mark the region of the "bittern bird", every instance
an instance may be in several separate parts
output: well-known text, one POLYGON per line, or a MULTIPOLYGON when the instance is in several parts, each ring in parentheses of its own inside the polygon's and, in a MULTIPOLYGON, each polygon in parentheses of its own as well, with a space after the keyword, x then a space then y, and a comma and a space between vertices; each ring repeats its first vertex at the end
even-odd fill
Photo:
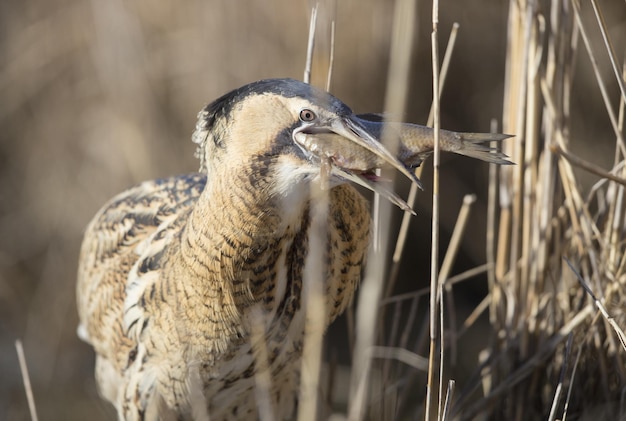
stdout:
MULTIPOLYGON (((344 104, 332 95, 295 80, 280 79, 252 82, 223 96, 201 110, 193 137, 201 163, 200 173, 145 182, 116 196, 99 211, 86 230, 80 256, 77 297, 80 320, 79 335, 96 349, 96 377, 101 395, 115 405, 120 419, 245 419, 258 417, 255 395, 255 354, 259 348, 250 344, 252 316, 260 308, 264 315, 263 330, 275 417, 288 418, 294 411, 304 333, 302 274, 311 269, 323 274, 327 325, 343 312, 353 296, 361 275, 368 246, 370 218, 367 202, 352 185, 352 181, 378 192, 408 211, 408 205, 377 177, 373 170, 387 164, 412 178, 409 168, 417 165, 433 151, 432 129, 396 122, 389 127, 401 140, 399 153, 393 156, 379 141, 383 122, 357 116, 344 104), (324 267, 313 267, 306 262, 312 234, 311 221, 312 187, 326 172, 329 202, 324 267)), ((441 148, 496 163, 508 163, 503 155, 479 143, 508 137, 500 134, 464 134, 441 131, 441 148)))

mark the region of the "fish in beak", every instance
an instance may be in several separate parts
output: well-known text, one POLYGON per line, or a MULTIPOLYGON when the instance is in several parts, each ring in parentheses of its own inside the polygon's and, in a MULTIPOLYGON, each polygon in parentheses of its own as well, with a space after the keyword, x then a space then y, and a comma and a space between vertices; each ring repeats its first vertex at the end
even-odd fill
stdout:
POLYGON ((352 116, 336 118, 324 125, 311 124, 303 126, 294 130, 293 139, 309 158, 318 161, 330 163, 330 174, 340 180, 353 182, 381 195, 403 210, 415 214, 412 208, 401 198, 376 174, 376 170, 388 165, 402 173, 421 187, 421 182, 410 170, 381 143, 379 138, 375 137, 359 124, 359 119, 352 116))
MULTIPOLYGON (((377 115, 338 117, 323 124, 315 123, 304 125, 294 130, 293 139, 309 158, 318 161, 329 162, 331 175, 340 179, 353 182, 377 193, 389 200, 403 210, 415 214, 412 208, 375 174, 375 170, 388 165, 400 172, 422 189, 422 183, 411 170, 419 166, 434 151, 434 130, 428 127, 407 123, 383 123, 382 118, 377 115), (382 144, 381 139, 385 125, 391 136, 395 136, 400 141, 398 153, 394 155, 382 144)), ((497 133, 462 133, 440 130, 440 149, 498 164, 511 164, 502 153, 483 143, 493 141, 500 141, 511 136, 497 133)))

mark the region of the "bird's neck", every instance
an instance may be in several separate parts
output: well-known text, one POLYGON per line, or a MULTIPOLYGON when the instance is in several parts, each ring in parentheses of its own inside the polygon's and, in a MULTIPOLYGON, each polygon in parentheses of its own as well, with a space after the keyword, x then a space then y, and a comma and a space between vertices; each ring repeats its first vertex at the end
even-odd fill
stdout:
POLYGON ((207 320, 203 325, 192 327, 199 337, 243 337, 247 333, 242 319, 250 306, 258 303, 269 313, 273 313, 287 292, 287 269, 286 260, 290 258, 289 251, 295 245, 294 239, 307 237, 302 233, 308 229, 308 193, 297 189, 281 198, 269 193, 270 183, 268 179, 256 178, 253 186, 247 174, 224 177, 213 177, 208 183, 193 210, 183 231, 176 265, 171 265, 172 270, 178 271, 174 277, 178 291, 192 302, 187 303, 203 313, 199 320, 207 320))

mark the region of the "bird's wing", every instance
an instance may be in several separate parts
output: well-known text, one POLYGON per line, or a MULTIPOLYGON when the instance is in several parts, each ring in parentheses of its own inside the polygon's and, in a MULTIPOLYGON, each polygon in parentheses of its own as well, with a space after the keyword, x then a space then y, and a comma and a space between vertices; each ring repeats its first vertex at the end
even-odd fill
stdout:
POLYGON ((152 270, 152 260, 161 254, 171 240, 180 230, 184 221, 206 184, 206 175, 191 174, 170 178, 145 182, 118 195, 102 208, 87 227, 81 250, 78 275, 77 301, 80 320, 79 336, 93 345, 97 353, 119 367, 122 361, 113 361, 128 355, 128 350, 134 347, 132 337, 128 331, 137 320, 128 320, 134 313, 126 311, 130 307, 129 300, 139 297, 146 288, 146 283, 153 283, 158 277, 158 270, 152 270), (139 271, 145 276, 136 276, 139 271), (145 272, 151 272, 147 277, 145 272))

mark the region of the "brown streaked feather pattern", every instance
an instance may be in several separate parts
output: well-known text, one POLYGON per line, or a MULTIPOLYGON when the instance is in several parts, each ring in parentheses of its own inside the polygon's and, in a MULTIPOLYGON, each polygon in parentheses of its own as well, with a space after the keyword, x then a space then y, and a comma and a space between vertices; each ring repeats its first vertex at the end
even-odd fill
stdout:
MULTIPOLYGON (((89 341, 97 351, 97 377, 102 394, 116 405, 125 419, 150 419, 170 411, 176 418, 186 418, 199 411, 193 404, 193 387, 207 400, 211 419, 239 419, 256 414, 254 391, 254 355, 249 343, 246 315, 252 305, 259 304, 265 309, 268 327, 266 337, 273 383, 273 397, 278 416, 289 416, 293 410, 297 387, 304 321, 300 309, 303 271, 308 247, 308 203, 302 204, 299 222, 286 224, 276 213, 247 199, 253 192, 235 187, 240 183, 229 183, 229 188, 220 185, 224 180, 210 183, 215 192, 202 194, 207 177, 196 174, 142 184, 118 196, 103 208, 88 227, 82 249, 78 291, 80 315, 89 341), (244 233, 233 227, 253 227, 244 233)), ((350 186, 342 185, 331 190, 327 261, 329 323, 345 309, 358 282, 368 243, 369 215, 366 201, 350 186)))
MULTIPOLYGON (((119 309, 125 297, 126 284, 117 281, 117 277, 128 275, 132 267, 145 252, 146 245, 154 241, 163 240, 172 217, 188 211, 197 199, 205 184, 206 176, 194 174, 166 179, 145 182, 118 195, 102 208, 87 228, 81 251, 78 284, 79 315, 83 321, 93 321, 93 315, 97 315, 97 319, 111 317, 119 321, 119 309)), ((92 345, 110 341, 110 336, 104 335, 99 326, 83 325, 92 345)), ((152 256, 146 255, 145 265, 149 265, 152 256)))
MULTIPOLYGON (((94 218, 87 228, 81 251, 77 291, 78 308, 81 321, 79 329, 82 337, 94 346, 98 360, 97 367, 98 381, 105 397, 114 403, 119 385, 114 383, 120 379, 108 379, 105 372, 122 372, 136 357, 136 343, 128 334, 129 328, 123 325, 125 301, 137 271, 142 271, 154 264, 155 258, 167 245, 168 235, 176 231, 176 219, 189 211, 205 185, 206 176, 194 174, 143 183, 113 198, 94 218)), ((151 293, 156 293, 156 285, 152 284, 151 293)))

